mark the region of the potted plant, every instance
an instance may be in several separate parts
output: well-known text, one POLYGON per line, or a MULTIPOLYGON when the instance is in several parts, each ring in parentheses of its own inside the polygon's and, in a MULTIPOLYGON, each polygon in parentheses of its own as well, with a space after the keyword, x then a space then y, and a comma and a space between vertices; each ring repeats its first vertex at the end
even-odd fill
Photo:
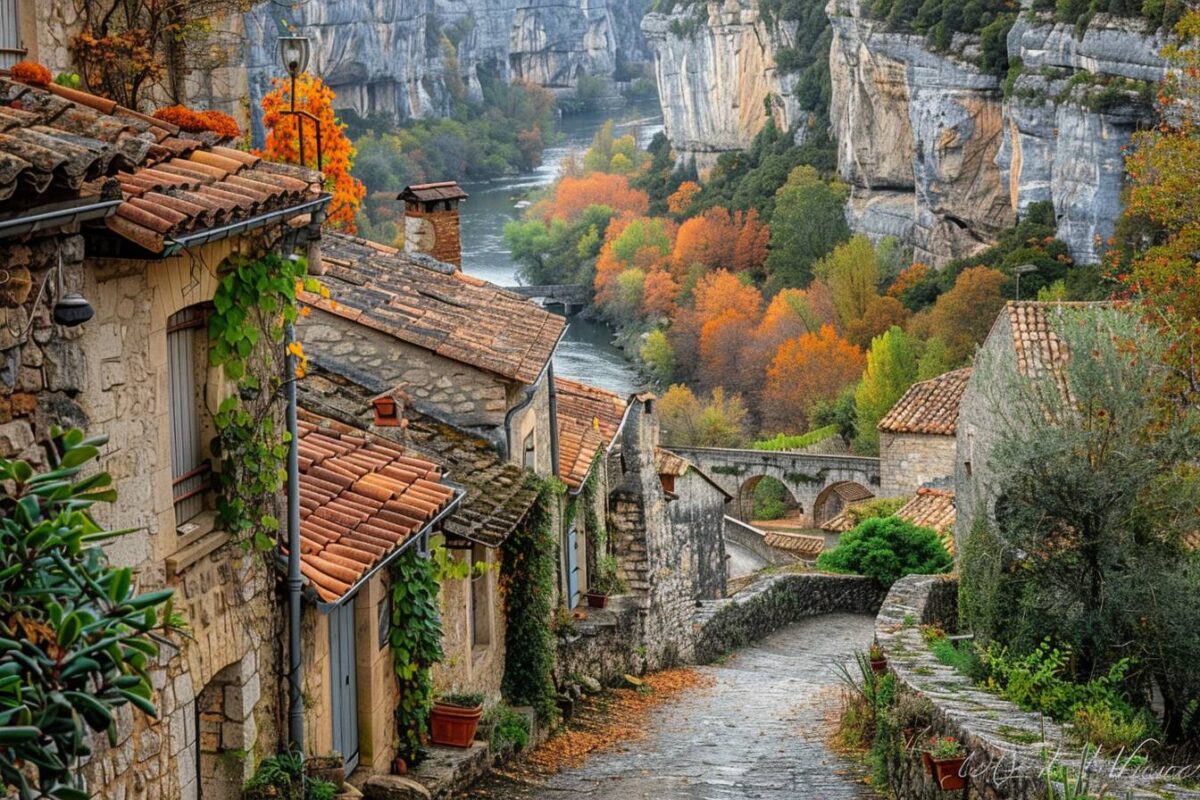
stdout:
POLYGON ((617 563, 615 557, 607 554, 599 559, 597 566, 597 573, 587 594, 588 607, 601 609, 606 608, 609 596, 621 594, 629 590, 627 586, 617 573, 617 563))
POLYGON ((870 646, 869 653, 869 660, 872 671, 876 674, 881 674, 887 671, 887 659, 886 655, 878 643, 874 643, 870 646))
POLYGON ((933 736, 929 740, 923 754, 923 759, 927 770, 934 778, 941 789, 947 791, 966 788, 966 777, 961 773, 966 757, 964 748, 955 738, 948 736, 933 736))
POLYGON ((482 716, 484 696, 480 693, 446 695, 435 701, 430 718, 431 739, 434 744, 462 748, 469 748, 474 740, 477 727, 482 716))

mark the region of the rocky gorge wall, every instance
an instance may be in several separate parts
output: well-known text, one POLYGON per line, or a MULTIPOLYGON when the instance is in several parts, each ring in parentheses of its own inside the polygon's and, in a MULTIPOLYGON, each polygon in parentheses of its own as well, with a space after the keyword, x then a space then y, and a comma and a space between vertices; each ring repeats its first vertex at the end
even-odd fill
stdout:
POLYGON ((503 81, 523 79, 554 90, 573 90, 584 75, 612 76, 620 64, 649 61, 637 24, 645 9, 644 0, 363 0, 312 0, 295 6, 264 2, 245 14, 245 68, 248 75, 250 107, 256 109, 273 76, 281 75, 275 42, 282 31, 292 29, 313 39, 313 68, 335 89, 339 108, 351 108, 363 116, 378 114, 404 119, 447 115, 451 110, 454 89, 459 80, 469 97, 482 97, 481 81, 494 77, 503 81), (458 43, 448 51, 443 35, 458 43))
MULTIPOLYGON (((894 235, 913 247, 915 259, 939 266, 982 249, 1034 202, 1053 201, 1061 237, 1078 263, 1096 262, 1119 214, 1124 176, 1122 149, 1134 131, 1152 121, 1152 85, 1167 73, 1159 53, 1166 39, 1140 21, 1097 15, 1080 35, 1073 26, 1023 13, 1006 40, 1010 62, 1017 65, 1008 81, 978 69, 979 37, 957 34, 948 52, 934 52, 922 36, 887 30, 882 22, 868 18, 863 0, 831 0, 826 10, 834 33, 829 55, 832 87, 831 131, 838 141, 838 171, 853 190, 847 213, 853 229, 875 238, 894 235)), ((758 10, 758 0, 713 0, 697 15, 695 6, 679 6, 670 14, 648 13, 642 27, 656 60, 656 68, 667 133, 680 156, 711 165, 718 153, 746 147, 769 119, 786 129, 806 119, 793 94, 795 78, 776 69, 776 56, 796 38, 786 23, 766 24, 758 10)))
POLYGON ((677 7, 668 13, 649 12, 642 21, 642 32, 655 57, 655 70, 666 133, 681 159, 694 158, 701 171, 712 167, 721 153, 746 148, 769 119, 785 131, 805 119, 806 113, 794 95, 794 78, 776 68, 775 53, 795 43, 795 24, 763 18, 756 0, 715 0, 703 4, 677 7))

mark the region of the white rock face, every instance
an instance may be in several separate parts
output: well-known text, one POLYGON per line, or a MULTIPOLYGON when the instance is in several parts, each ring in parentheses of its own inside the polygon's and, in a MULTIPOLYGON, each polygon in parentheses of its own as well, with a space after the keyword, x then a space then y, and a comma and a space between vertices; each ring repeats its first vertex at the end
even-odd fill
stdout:
MULTIPOLYGON (((838 172, 854 188, 847 212, 852 228, 873 237, 896 236, 913 246, 916 258, 938 266, 981 250, 1033 203, 1053 201, 1062 238, 1078 263, 1096 262, 1120 212, 1124 176, 1122 149, 1134 131, 1152 118, 1146 88, 1164 77, 1163 36, 1135 20, 1096 17, 1080 39, 1071 26, 1021 17, 1008 38, 1010 59, 1020 58, 1024 68, 1006 100, 998 77, 982 73, 974 66, 979 43, 972 37, 957 35, 948 54, 931 52, 922 37, 890 32, 865 14, 863 0, 830 0, 827 12, 833 28, 831 124, 838 143, 838 172), (1148 84, 1106 94, 1102 84, 1114 77, 1148 84)), ((641 26, 653 51, 667 132, 678 153, 697 156, 700 167, 710 165, 720 153, 747 147, 769 118, 785 129, 806 117, 791 93, 795 77, 777 74, 774 55, 795 38, 785 26, 768 27, 760 18, 755 0, 712 0, 698 18, 690 11, 647 15, 641 26)))
POLYGON ((746 148, 770 118, 778 127, 786 131, 805 116, 793 94, 794 76, 780 75, 775 66, 775 52, 794 43, 796 25, 778 22, 770 26, 760 17, 755 0, 713 0, 705 5, 669 13, 648 13, 642 21, 642 31, 655 56, 655 67, 666 132, 677 152, 684 158, 694 157, 702 171, 712 166, 721 153, 746 148))
POLYGON ((379 114, 401 119, 446 115, 451 110, 450 71, 456 60, 458 77, 471 97, 481 96, 480 79, 492 76, 504 81, 522 79, 553 89, 571 91, 585 75, 611 76, 620 60, 635 64, 650 60, 637 26, 646 0, 313 0, 292 6, 268 2, 256 6, 245 15, 246 42, 245 57, 251 108, 256 108, 272 77, 282 74, 275 51, 277 36, 289 27, 314 41, 313 66, 337 93, 336 104, 364 115, 379 114), (452 31, 461 36, 455 61, 446 57, 441 35, 452 31))

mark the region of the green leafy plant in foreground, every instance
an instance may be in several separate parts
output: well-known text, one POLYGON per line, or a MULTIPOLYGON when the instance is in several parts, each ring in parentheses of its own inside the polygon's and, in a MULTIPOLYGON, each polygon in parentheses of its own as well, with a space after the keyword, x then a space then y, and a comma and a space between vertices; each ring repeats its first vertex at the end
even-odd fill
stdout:
POLYGON ((91 517, 90 508, 97 502, 115 502, 117 495, 108 472, 97 472, 81 478, 84 468, 98 456, 105 437, 86 438, 81 430, 52 430, 57 466, 42 473, 25 461, 0 459, 0 480, 5 488, 0 498, 0 775, 11 797, 87 800, 77 762, 91 753, 92 732, 104 732, 115 742, 114 714, 126 704, 151 717, 156 715, 148 669, 159 653, 160 636, 172 623, 171 590, 137 593, 132 569, 112 567, 99 544, 127 532, 102 530, 91 517))
POLYGON ((310 777, 304 773, 302 754, 296 752, 283 752, 263 759, 243 788, 243 800, 333 800, 340 788, 331 782, 310 777))

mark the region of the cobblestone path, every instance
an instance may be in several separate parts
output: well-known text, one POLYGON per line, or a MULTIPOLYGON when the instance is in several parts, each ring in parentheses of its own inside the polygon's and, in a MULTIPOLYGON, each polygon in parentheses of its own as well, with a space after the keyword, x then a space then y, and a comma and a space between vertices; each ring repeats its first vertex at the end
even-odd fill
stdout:
POLYGON ((496 775, 477 787, 467 797, 513 800, 556 800, 573 796, 593 800, 834 800, 876 797, 861 782, 861 769, 831 752, 823 740, 829 730, 825 715, 835 702, 838 664, 850 664, 854 651, 865 649, 871 641, 873 618, 848 614, 832 614, 794 624, 741 651, 721 664, 700 668, 715 679, 714 687, 695 690, 660 708, 645 739, 631 743, 627 749, 595 753, 582 767, 562 772, 536 785, 496 775))

